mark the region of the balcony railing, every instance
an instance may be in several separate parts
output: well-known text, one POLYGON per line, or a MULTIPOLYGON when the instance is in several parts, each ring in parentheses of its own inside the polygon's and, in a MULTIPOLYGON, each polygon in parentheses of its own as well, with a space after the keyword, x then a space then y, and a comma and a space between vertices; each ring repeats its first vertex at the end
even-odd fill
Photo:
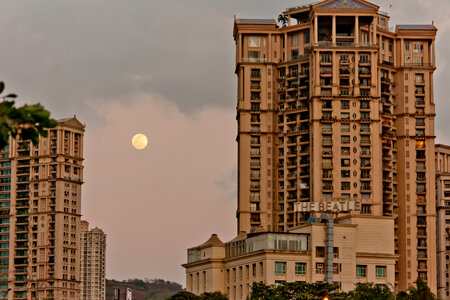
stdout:
POLYGON ((265 58, 242 58, 242 62, 252 62, 263 63, 267 62, 267 59, 265 58))
POLYGON ((433 67, 433 64, 429 63, 405 63, 405 67, 433 67))

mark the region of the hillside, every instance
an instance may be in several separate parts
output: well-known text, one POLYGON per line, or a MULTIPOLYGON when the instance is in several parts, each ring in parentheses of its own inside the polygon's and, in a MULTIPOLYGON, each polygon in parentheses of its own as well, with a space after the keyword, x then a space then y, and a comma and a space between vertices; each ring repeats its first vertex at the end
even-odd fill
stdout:
POLYGON ((138 279, 131 279, 124 281, 110 280, 106 279, 106 299, 108 300, 113 299, 114 288, 118 288, 122 291, 126 290, 126 288, 132 288, 133 300, 163 300, 178 292, 184 290, 180 284, 174 282, 166 281, 159 279, 151 279, 153 280, 146 279, 142 280, 138 279))

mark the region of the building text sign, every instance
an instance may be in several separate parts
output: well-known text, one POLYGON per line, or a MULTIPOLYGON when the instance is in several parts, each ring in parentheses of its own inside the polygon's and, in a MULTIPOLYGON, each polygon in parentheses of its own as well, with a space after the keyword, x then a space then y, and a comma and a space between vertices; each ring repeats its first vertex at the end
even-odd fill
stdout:
POLYGON ((361 202, 357 201, 336 201, 332 202, 302 202, 294 204, 294 210, 298 212, 340 212, 357 211, 361 211, 361 202))

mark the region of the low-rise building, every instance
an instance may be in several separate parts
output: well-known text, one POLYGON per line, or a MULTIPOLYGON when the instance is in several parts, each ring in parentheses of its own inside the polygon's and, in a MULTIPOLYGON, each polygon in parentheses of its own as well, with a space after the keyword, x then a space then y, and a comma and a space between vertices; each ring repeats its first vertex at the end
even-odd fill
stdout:
MULTIPOLYGON (((246 299, 254 282, 263 282, 269 284, 300 281, 305 282, 322 282, 326 280, 327 263, 326 258, 327 237, 326 224, 322 223, 309 223, 297 227, 286 233, 260 232, 256 231, 248 234, 243 232, 231 241, 224 243, 214 234, 202 245, 188 249, 188 263, 183 265, 186 269, 186 290, 198 294, 217 291, 227 294, 230 299, 246 299)), ((333 251, 332 268, 332 280, 340 285, 343 291, 348 291, 354 288, 356 282, 370 282, 386 284, 393 284, 395 277, 395 265, 397 257, 394 248, 394 219, 389 217, 349 216, 334 219, 332 246, 333 251)))

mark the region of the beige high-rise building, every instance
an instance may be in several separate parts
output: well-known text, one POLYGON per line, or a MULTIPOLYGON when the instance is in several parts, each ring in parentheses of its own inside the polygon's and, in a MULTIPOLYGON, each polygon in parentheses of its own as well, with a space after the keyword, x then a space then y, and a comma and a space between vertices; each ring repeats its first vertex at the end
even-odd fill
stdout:
POLYGON ((10 139, 9 147, 1 151, 0 166, 0 289, 5 290, 9 288, 8 299, 79 299, 80 271, 80 242, 81 188, 83 181, 83 138, 85 126, 74 117, 60 120, 57 126, 50 130, 47 138, 40 138, 39 145, 19 139, 10 139))
POLYGON ((437 293, 435 175, 433 73, 435 69, 435 37, 437 29, 432 25, 397 25, 393 30, 389 25, 389 16, 379 10, 378 6, 363 0, 327 0, 319 3, 290 8, 283 13, 287 25, 279 27, 274 19, 235 19, 233 35, 236 43, 236 72, 238 80, 237 118, 238 122, 238 206, 237 210, 238 230, 250 233, 260 226, 266 231, 285 232, 306 222, 314 214, 296 211, 296 203, 358 200, 362 201, 362 209, 354 214, 391 217, 395 219, 395 252, 398 256, 395 273, 395 284, 398 290, 406 290, 418 277, 427 282, 433 292, 437 293))
POLYGON ((81 267, 80 271, 81 279, 81 295, 80 299, 87 300, 106 300, 106 279, 105 274, 106 254, 105 256, 106 248, 106 234, 100 229, 96 227, 89 230, 89 223, 86 221, 81 221, 81 232, 80 236, 81 246, 81 261, 80 259, 81 267))
POLYGON ((436 193, 437 215, 437 270, 438 278, 437 276, 438 297, 441 299, 450 299, 450 280, 449 276, 450 254, 450 146, 437 144, 436 147, 436 193))

